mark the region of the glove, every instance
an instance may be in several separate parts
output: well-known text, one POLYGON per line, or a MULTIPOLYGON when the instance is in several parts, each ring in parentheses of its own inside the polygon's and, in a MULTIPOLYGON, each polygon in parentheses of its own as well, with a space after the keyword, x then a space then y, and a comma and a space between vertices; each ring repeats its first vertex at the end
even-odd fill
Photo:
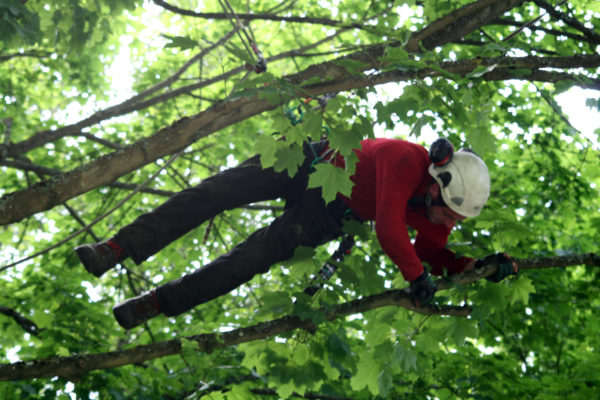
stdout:
POLYGON ((496 263, 498 267, 496 273, 486 277, 487 280, 497 283, 514 273, 514 271, 511 258, 502 253, 497 253, 495 254, 489 255, 482 259, 477 260, 474 268, 480 268, 486 265, 496 263))
POLYGON ((425 270, 421 275, 414 280, 410 282, 410 296, 413 304, 418 305, 424 305, 428 304, 432 301, 437 290, 437 286, 431 279, 430 274, 425 270))

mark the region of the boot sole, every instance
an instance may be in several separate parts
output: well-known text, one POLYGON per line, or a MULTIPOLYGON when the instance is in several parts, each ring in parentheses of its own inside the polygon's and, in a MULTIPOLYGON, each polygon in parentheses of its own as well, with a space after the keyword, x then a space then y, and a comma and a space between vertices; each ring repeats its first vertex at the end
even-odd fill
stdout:
POLYGON ((98 257, 95 252, 91 247, 87 245, 79 246, 74 248, 74 250, 85 268, 88 272, 96 277, 101 277, 104 273, 110 269, 110 267, 102 266, 98 261, 98 257))

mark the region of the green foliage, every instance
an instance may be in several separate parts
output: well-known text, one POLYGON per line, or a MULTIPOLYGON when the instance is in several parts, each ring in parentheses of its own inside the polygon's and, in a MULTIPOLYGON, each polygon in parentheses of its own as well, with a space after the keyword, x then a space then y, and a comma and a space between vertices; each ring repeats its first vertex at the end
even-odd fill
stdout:
MULTIPOLYGON (((185 116, 231 106, 238 99, 266 100, 272 109, 207 136, 201 130, 176 162, 149 184, 168 193, 141 192, 83 234, 49 252, 0 273, 0 304, 37 324, 39 334, 28 333, 11 317, 0 313, 0 356, 2 363, 121 350, 137 345, 180 339, 182 354, 90 373, 80 377, 54 377, 0 383, 1 399, 91 398, 138 399, 225 399, 319 397, 366 399, 493 399, 497 398, 594 399, 600 386, 600 299, 597 267, 528 270, 499 284, 482 281, 437 293, 439 304, 472 307, 471 317, 426 316, 397 307, 383 307, 329 322, 325 311, 334 305, 406 286, 395 265, 384 255, 369 225, 346 224, 345 230, 356 234, 359 242, 314 298, 301 293, 332 252, 328 245, 298 249, 294 257, 226 295, 175 318, 160 317, 139 328, 124 332, 111 316, 112 305, 190 272, 227 251, 281 213, 282 201, 261 202, 262 209, 235 208, 198 227, 139 266, 129 261, 97 280, 85 272, 71 250, 77 244, 110 238, 122 225, 161 204, 168 195, 195 184, 221 170, 260 153, 262 165, 293 176, 304 159, 302 143, 327 136, 332 150, 346 160, 345 170, 325 163, 316 164, 308 186, 321 188, 326 202, 351 191, 356 149, 362 139, 395 133, 414 141, 427 141, 431 130, 450 139, 456 148, 471 147, 486 160, 492 177, 492 194, 481 216, 457 225, 448 241, 453 250, 478 258, 500 250, 522 258, 597 252, 599 165, 596 143, 569 124, 555 97, 577 85, 590 86, 599 78, 597 68, 578 68, 578 77, 554 82, 528 81, 536 68, 502 68, 501 58, 508 54, 551 57, 598 53, 582 32, 547 16, 504 41, 524 24, 545 13, 530 1, 457 41, 411 54, 394 41, 405 43, 414 33, 467 4, 467 0, 381 2, 300 0, 295 2, 230 1, 237 13, 337 19, 339 26, 266 20, 247 20, 259 48, 268 59, 268 72, 257 75, 244 67, 256 62, 237 35, 209 52, 154 94, 124 104, 125 115, 76 126, 67 134, 17 156, 6 156, 6 146, 84 119, 167 80, 199 52, 209 49, 233 29, 229 20, 186 17, 140 0, 0 1, 0 196, 46 181, 45 172, 13 167, 17 161, 64 172, 91 162, 149 136, 185 116), (293 331, 203 354, 186 336, 223 332, 289 315, 315 323, 315 332, 293 331), (389 87, 389 99, 361 84, 381 76, 397 76, 403 83, 389 87), (338 58, 380 44, 383 57, 338 58), (309 90, 326 82, 340 93, 308 97, 309 90), (292 125, 285 109, 302 108, 302 121, 292 125), (298 71, 305 71, 302 85, 288 78, 298 71), (444 62, 467 68, 446 71, 444 62), (491 66, 479 61, 486 57, 498 57, 491 66)), ((104 185, 0 230, 0 266, 48 248, 100 216, 132 191, 128 188, 104 185)), ((596 30, 599 8, 597 0, 569 1, 568 14, 596 30)), ((117 183, 137 186, 160 168, 161 160, 124 175, 117 183)), ((180 0, 172 5, 197 12, 222 12, 219 2, 180 0)), ((598 94, 589 94, 585 107, 600 111, 598 94)))
POLYGON ((340 193, 348 197, 351 194, 352 182, 349 181, 350 175, 347 171, 336 167, 331 164, 318 164, 314 166, 315 170, 311 175, 310 174, 308 187, 311 188, 321 187, 323 191, 323 197, 328 204, 336 198, 336 194, 340 193))

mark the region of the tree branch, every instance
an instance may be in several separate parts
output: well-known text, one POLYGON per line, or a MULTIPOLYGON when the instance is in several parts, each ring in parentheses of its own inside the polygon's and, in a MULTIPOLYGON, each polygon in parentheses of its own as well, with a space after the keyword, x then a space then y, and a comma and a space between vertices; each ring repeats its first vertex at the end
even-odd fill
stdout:
MULTIPOLYGON (((584 36, 576 34, 570 32, 566 32, 558 30, 545 28, 540 26, 534 25, 527 28, 533 31, 538 31, 542 32, 556 36, 564 36, 575 40, 589 42, 589 40, 584 36)), ((502 18, 492 21, 492 24, 494 24, 506 26, 510 26, 518 28, 524 24, 520 22, 506 18, 502 18)))
POLYGON ((37 50, 30 50, 23 52, 6 54, 0 56, 0 62, 7 61, 14 58, 20 58, 29 57, 42 59, 50 56, 53 53, 49 51, 37 50))
MULTIPOLYGON (((12 143, 6 150, 6 156, 16 156, 66 136, 75 135, 82 135, 81 130, 105 120, 147 107, 147 103, 142 102, 143 99, 170 85, 180 77, 188 68, 207 54, 230 39, 235 32, 235 30, 225 35, 217 42, 202 50, 182 66, 171 76, 125 101, 116 105, 97 112, 90 116, 74 124, 64 126, 54 130, 47 130, 38 132, 27 139, 17 143, 12 143)), ((162 96, 158 96, 161 102, 166 99, 162 96)), ((99 141, 101 139, 95 138, 93 140, 99 141)))
MULTIPOLYGON (((262 13, 258 14, 236 13, 240 20, 248 21, 257 20, 266 20, 278 22, 287 22, 313 24, 338 27, 366 29, 366 27, 358 23, 348 23, 343 21, 339 21, 326 18, 312 17, 281 16, 274 14, 268 14, 262 13)), ((153 0, 154 3, 174 13, 187 16, 206 19, 228 20, 230 16, 224 13, 202 13, 180 8, 161 0, 153 0)))
MULTIPOLYGON (((21 170, 34 172, 39 176, 51 176, 63 174, 64 172, 60 170, 36 165, 28 161, 22 160, 0 160, 0 165, 6 166, 21 170)), ((163 197, 171 197, 178 192, 145 187, 140 188, 140 184, 131 183, 113 182, 107 185, 109 187, 127 190, 137 190, 137 191, 163 197)), ((256 204, 251 204, 239 208, 251 210, 280 211, 284 208, 280 206, 272 206, 256 204)))
POLYGON ((36 324, 30 320, 23 316, 13 309, 5 306, 0 306, 0 313, 5 315, 14 319, 21 328, 27 332, 35 336, 39 335, 40 330, 36 324))
MULTIPOLYGON (((234 98, 215 105, 193 116, 184 118, 125 148, 100 157, 89 163, 63 174, 54 176, 29 188, 7 194, 0 199, 0 225, 10 224, 38 212, 47 210, 70 199, 97 187, 109 184, 120 177, 158 159, 180 151, 198 140, 231 125, 286 103, 294 97, 287 91, 274 92, 280 97, 277 102, 265 99, 260 93, 276 91, 275 84, 258 90, 253 94, 234 98)), ((493 70, 481 78, 494 80, 505 79, 518 79, 533 80, 536 76, 557 77, 554 73, 537 70, 541 68, 591 68, 600 66, 600 55, 579 55, 572 57, 498 57, 486 59, 476 59, 442 63, 435 69, 426 68, 415 72, 392 71, 371 75, 353 75, 347 71, 341 72, 338 65, 331 62, 322 63, 318 73, 337 77, 334 79, 316 83, 302 87, 295 96, 316 96, 372 86, 390 82, 405 81, 417 78, 442 76, 440 69, 452 74, 465 76, 481 65, 495 66, 493 70), (534 71, 527 75, 522 72, 527 69, 534 71)), ((313 66, 305 70, 284 79, 289 82, 296 82, 306 77, 306 70, 315 70, 313 66)))
MULTIPOLYGON (((87 373, 94 370, 114 368, 181 353, 183 339, 172 340, 137 346, 126 350, 95 354, 87 354, 7 364, 0 364, 0 381, 20 380, 56 376, 62 376, 70 380, 76 380, 87 373)), ((300 329, 315 332, 319 327, 310 319, 302 319, 297 316, 290 315, 277 319, 223 333, 194 335, 185 339, 197 342, 197 351, 209 353, 217 349, 271 337, 294 330, 300 329)), ((345 316, 364 312, 380 307, 393 305, 399 306, 425 314, 438 315, 467 316, 472 310, 468 307, 446 306, 437 306, 417 307, 412 304, 406 290, 391 290, 383 293, 320 310, 328 322, 345 316)))
MULTIPOLYGON (((145 100, 142 100, 164 86, 162 82, 147 90, 119 104, 97 112, 90 116, 74 124, 64 126, 55 130, 40 131, 20 142, 0 145, 0 155, 4 157, 15 157, 47 143, 52 142, 67 136, 81 135, 81 129, 91 126, 108 119, 137 111, 182 95, 187 95, 194 91, 234 76, 245 70, 244 65, 194 84, 181 87, 145 100)), ((266 59, 270 63, 285 58, 299 55, 328 41, 332 40, 348 28, 343 28, 338 31, 316 42, 298 49, 284 52, 266 59)), ((190 61, 184 65, 190 65, 190 61)))
MULTIPOLYGON (((90 371, 118 367, 181 353, 183 339, 172 340, 137 346, 126 350, 94 354, 86 354, 6 364, 0 364, 0 381, 22 380, 46 377, 61 376, 71 380, 76 380, 90 371)), ((320 328, 310 319, 303 319, 294 315, 288 315, 281 318, 218 334, 202 334, 191 336, 185 339, 197 342, 197 351, 209 353, 217 349, 271 337, 287 332, 300 329, 313 332, 320 328)), ((440 306, 436 305, 416 306, 411 302, 407 289, 396 289, 318 310, 326 321, 332 321, 349 315, 361 313, 385 306, 396 306, 427 315, 469 316, 472 311, 469 306, 440 306)), ((515 259, 522 270, 531 269, 575 266, 579 265, 600 266, 600 255, 589 253, 563 256, 523 259, 515 259)), ((497 265, 487 265, 482 268, 438 280, 438 290, 446 290, 458 284, 472 283, 494 273, 497 269, 497 265)))
MULTIPOLYGON (((406 46, 407 51, 419 51, 422 44, 424 48, 433 48, 460 38, 501 15, 506 11, 524 2, 526 0, 479 0, 451 13, 444 17, 439 19, 426 28, 412 35, 406 46)), ((211 78, 196 84, 174 90, 142 102, 142 94, 137 95, 130 99, 120 104, 98 112, 80 122, 53 130, 40 131, 29 138, 18 143, 13 143, 7 148, 1 146, 6 156, 15 156, 66 136, 78 134, 83 128, 93 125, 106 119, 136 111, 206 86, 235 75, 245 70, 245 66, 240 66, 216 77, 211 78)), ((399 42, 368 46, 364 51, 326 63, 307 68, 304 73, 296 74, 292 82, 303 82, 310 78, 337 79, 348 74, 346 69, 338 64, 346 59, 352 59, 363 62, 371 68, 378 68, 383 65, 379 60, 388 46, 399 46, 399 42), (329 75, 322 74, 326 70, 329 75)), ((269 62, 296 54, 300 51, 306 51, 336 36, 341 32, 350 28, 341 28, 339 32, 304 48, 294 51, 286 52, 274 57, 268 58, 269 62)), ((164 87, 163 83, 159 83, 153 88, 143 93, 145 98, 157 87, 164 87)), ((215 47, 211 47, 202 51, 206 53, 215 47)))
POLYGON ((533 0, 536 5, 543 9, 556 19, 564 21, 568 25, 577 30, 581 32, 592 42, 596 44, 600 44, 600 35, 591 29, 586 28, 583 24, 576 19, 570 16, 565 13, 559 11, 551 4, 544 0, 533 0))
POLYGON ((462 38, 466 35, 498 18, 507 11, 523 4, 526 0, 481 0, 468 4, 456 10, 433 22, 424 29, 413 34, 404 48, 410 52, 418 52, 423 48, 429 50, 442 45, 462 38))

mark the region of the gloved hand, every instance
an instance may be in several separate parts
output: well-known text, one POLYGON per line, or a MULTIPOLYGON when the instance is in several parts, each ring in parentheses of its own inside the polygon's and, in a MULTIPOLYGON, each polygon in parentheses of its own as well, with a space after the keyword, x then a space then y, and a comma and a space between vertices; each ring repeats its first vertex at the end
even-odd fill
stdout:
POLYGON ((425 270, 421 275, 414 280, 410 282, 410 296, 413 304, 418 305, 424 305, 428 304, 432 301, 437 290, 437 286, 431 279, 430 274, 425 270))
POLYGON ((489 255, 482 259, 477 260, 474 268, 480 268, 486 265, 496 263, 498 266, 496 273, 485 278, 488 280, 497 283, 501 281, 512 274, 517 274, 514 270, 513 263, 510 257, 504 253, 498 253, 489 255))

